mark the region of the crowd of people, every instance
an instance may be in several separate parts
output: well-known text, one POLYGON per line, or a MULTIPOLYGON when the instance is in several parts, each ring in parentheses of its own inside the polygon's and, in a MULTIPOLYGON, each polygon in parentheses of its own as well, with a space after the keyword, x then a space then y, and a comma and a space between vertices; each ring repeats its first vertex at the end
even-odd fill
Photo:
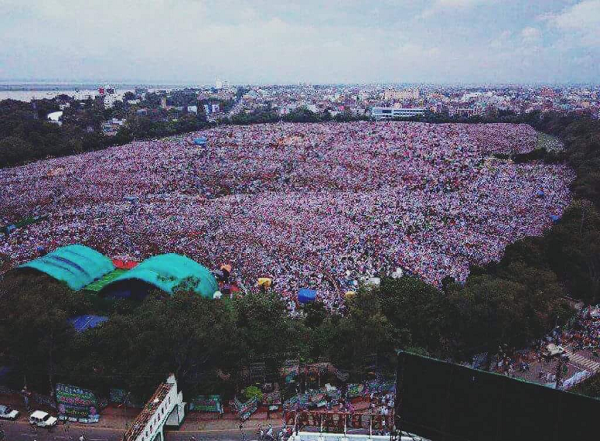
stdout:
POLYGON ((353 123, 289 124, 283 123, 247 126, 222 126, 200 133, 154 141, 140 141, 102 151, 37 162, 25 166, 0 170, 2 193, 0 200, 0 225, 32 216, 49 215, 44 221, 13 231, 0 244, 0 252, 10 256, 14 265, 33 258, 40 246, 47 250, 73 243, 86 244, 110 256, 139 260, 155 254, 174 252, 184 254, 213 269, 226 262, 233 265, 235 275, 246 287, 254 286, 258 277, 272 277, 274 288, 288 298, 292 310, 299 288, 316 288, 318 298, 334 311, 343 305, 342 293, 355 287, 359 279, 389 274, 400 267, 438 286, 446 275, 465 281, 469 266, 500 259, 506 245, 525 236, 539 235, 559 217, 570 200, 568 187, 575 174, 564 165, 549 165, 538 161, 521 164, 493 157, 493 153, 527 153, 536 147, 537 134, 530 126, 506 124, 431 124, 407 122, 359 122, 353 123), (192 140, 201 135, 208 138, 207 146, 196 146, 192 140))
POLYGON ((564 371, 559 380, 561 388, 570 388, 593 372, 585 371, 590 367, 575 363, 572 359, 560 364, 559 358, 565 354, 565 350, 582 356, 584 360, 600 363, 600 305, 586 307, 578 311, 568 324, 562 328, 557 326, 548 335, 536 342, 534 346, 528 349, 517 351, 512 351, 505 347, 500 347, 497 356, 497 362, 491 367, 493 371, 506 375, 544 384, 555 384, 557 380, 557 367, 563 367, 564 371))

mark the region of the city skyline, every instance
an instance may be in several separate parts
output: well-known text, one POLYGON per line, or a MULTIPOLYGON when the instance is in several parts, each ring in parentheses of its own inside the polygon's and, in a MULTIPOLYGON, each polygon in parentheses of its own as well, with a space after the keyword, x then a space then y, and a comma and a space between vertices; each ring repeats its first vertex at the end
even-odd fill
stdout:
POLYGON ((212 84, 218 78, 237 84, 376 84, 399 83, 467 84, 597 84, 597 64, 600 59, 600 0, 552 0, 523 2, 490 0, 382 1, 311 1, 288 4, 278 1, 158 1, 151 4, 135 1, 122 5, 115 1, 89 2, 84 7, 74 2, 0 0, 0 4, 6 12, 0 22, 6 37, 0 52, 0 82, 59 80, 63 81, 188 84, 212 84))

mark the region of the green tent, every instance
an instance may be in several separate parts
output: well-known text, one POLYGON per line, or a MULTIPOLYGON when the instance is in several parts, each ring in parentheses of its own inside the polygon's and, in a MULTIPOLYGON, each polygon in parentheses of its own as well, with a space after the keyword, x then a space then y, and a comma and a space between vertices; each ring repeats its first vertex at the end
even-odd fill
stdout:
POLYGON ((218 289, 218 285, 216 279, 208 269, 191 259, 181 255, 172 253, 154 256, 145 260, 135 267, 111 281, 102 288, 101 295, 109 297, 126 298, 144 298, 151 289, 157 288, 171 295, 175 287, 187 279, 191 284, 190 289, 204 297, 211 298, 218 289))
POLYGON ((55 279, 66 283, 72 290, 76 291, 80 290, 87 285, 101 278, 115 269, 111 260, 102 254, 95 250, 86 246, 77 244, 58 248, 48 254, 19 266, 18 268, 25 269, 33 269, 44 273, 55 279))

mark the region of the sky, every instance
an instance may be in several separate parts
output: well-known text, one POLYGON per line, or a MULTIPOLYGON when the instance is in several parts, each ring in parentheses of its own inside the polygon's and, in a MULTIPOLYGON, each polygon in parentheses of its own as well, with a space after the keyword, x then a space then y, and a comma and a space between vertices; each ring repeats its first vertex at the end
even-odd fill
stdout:
POLYGON ((598 83, 600 70, 600 0, 212 0, 0 0, 0 82, 37 80, 111 82, 140 82, 170 84, 213 84, 218 79, 234 84, 369 83, 598 83))

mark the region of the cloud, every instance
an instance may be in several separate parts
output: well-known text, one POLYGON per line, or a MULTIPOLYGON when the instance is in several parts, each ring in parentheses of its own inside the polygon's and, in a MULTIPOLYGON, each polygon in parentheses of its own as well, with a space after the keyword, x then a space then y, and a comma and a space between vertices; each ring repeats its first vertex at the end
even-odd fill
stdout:
POLYGON ((562 32, 571 41, 579 40, 582 45, 591 47, 600 48, 600 0, 584 0, 558 13, 550 13, 539 17, 540 20, 545 21, 552 27, 562 32))
POLYGON ((383 0, 377 1, 378 14, 373 13, 373 0, 192 0, 0 0, 2 39, 0 46, 0 80, 59 79, 65 81, 182 83, 191 84, 212 84, 217 77, 234 83, 431 82, 522 82, 546 80, 563 81, 597 80, 597 70, 592 63, 598 54, 588 46, 582 47, 581 38, 593 39, 593 26, 582 34, 573 29, 577 7, 564 8, 565 0, 383 0), (418 15, 432 8, 437 12, 424 20, 414 20, 418 15), (553 13, 536 22, 539 11, 553 13))
POLYGON ((523 29, 522 28, 521 34, 520 34, 523 39, 524 40, 528 42, 534 42, 538 41, 541 37, 542 33, 541 32, 538 28, 532 27, 527 27, 523 29))
POLYGON ((477 6, 493 4, 496 0, 435 0, 433 4, 422 12, 421 17, 424 18, 430 17, 439 13, 445 12, 453 10, 466 10, 477 6))
POLYGON ((512 31, 508 30, 504 30, 500 35, 493 39, 490 43, 490 47, 493 49, 500 49, 506 47, 509 43, 513 35, 512 31))

